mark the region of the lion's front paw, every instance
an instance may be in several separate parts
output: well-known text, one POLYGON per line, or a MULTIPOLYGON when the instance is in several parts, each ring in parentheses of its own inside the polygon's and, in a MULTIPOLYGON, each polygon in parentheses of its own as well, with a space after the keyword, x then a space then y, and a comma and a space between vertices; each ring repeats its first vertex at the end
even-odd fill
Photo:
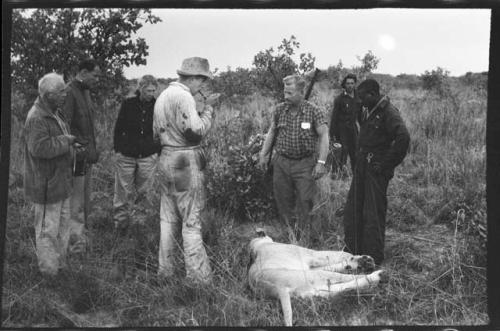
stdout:
POLYGON ((375 268, 375 264, 373 258, 369 256, 365 255, 361 256, 357 255, 352 257, 351 257, 347 264, 346 269, 350 271, 354 271, 358 273, 368 273, 372 272, 375 268))
POLYGON ((380 280, 379 279, 379 284, 385 284, 389 282, 389 274, 388 272, 384 270, 380 270, 379 276, 380 280))
POLYGON ((376 285, 386 283, 389 281, 389 276, 387 271, 383 270, 377 270, 368 275, 367 276, 370 285, 376 285))

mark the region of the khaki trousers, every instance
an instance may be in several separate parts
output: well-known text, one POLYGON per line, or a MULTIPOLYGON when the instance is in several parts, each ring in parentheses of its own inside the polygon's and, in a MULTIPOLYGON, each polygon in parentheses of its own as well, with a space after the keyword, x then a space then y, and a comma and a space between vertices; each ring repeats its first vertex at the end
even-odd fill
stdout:
POLYGON ((176 247, 182 247, 183 249, 187 278, 202 283, 211 282, 211 269, 206 251, 202 240, 200 212, 205 206, 204 174, 200 167, 200 154, 198 150, 172 150, 164 147, 159 161, 158 168, 161 193, 160 223, 161 233, 159 252, 159 267, 158 274, 166 276, 172 276, 174 269, 174 251, 176 247), (182 246, 179 241, 182 237, 182 246))
POLYGON ((71 230, 70 227, 70 198, 64 199, 66 200, 51 204, 34 204, 35 214, 35 223, 36 253, 40 272, 53 276, 57 274, 59 269, 63 268, 66 264, 66 257, 71 230))
POLYGON ((91 178, 92 166, 87 164, 87 170, 85 176, 73 176, 73 192, 70 198, 70 214, 71 218, 70 223, 71 233, 75 235, 78 239, 78 245, 85 245, 87 240, 85 230, 86 226, 89 213, 90 196, 91 178))
MULTIPOLYGON (((134 203, 143 203, 145 208, 150 208, 151 204, 148 198, 154 179, 156 168, 158 158, 156 154, 143 158, 136 158, 125 156, 120 153, 116 153, 114 195, 113 202, 114 214, 113 218, 117 223, 127 222, 132 213, 131 206, 134 203), (137 199, 132 198, 137 191, 137 199)), ((140 223, 143 220, 135 220, 140 223)))
POLYGON ((314 205, 316 190, 316 184, 312 174, 313 169, 315 165, 315 159, 313 156, 304 158, 299 160, 289 159, 277 154, 273 159, 273 190, 280 218, 284 223, 298 230, 297 233, 302 232, 311 226, 313 218, 311 213, 314 205))

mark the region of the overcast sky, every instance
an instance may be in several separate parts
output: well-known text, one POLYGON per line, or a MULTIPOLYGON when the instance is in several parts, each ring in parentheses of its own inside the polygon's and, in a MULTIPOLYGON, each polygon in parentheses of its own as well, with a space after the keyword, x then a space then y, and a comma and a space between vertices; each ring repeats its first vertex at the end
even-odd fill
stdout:
POLYGON ((396 75, 401 73, 420 74, 439 66, 448 70, 454 76, 462 75, 469 71, 480 72, 488 70, 490 19, 490 9, 374 9, 352 10, 293 10, 179 9, 154 9, 153 13, 161 18, 163 22, 144 26, 137 34, 144 38, 149 46, 149 55, 145 66, 125 68, 126 78, 136 78, 147 73, 161 78, 174 77, 184 57, 199 56, 208 58, 212 69, 226 70, 227 66, 250 68, 255 54, 270 47, 277 47, 283 39, 294 35, 301 44, 299 52, 311 52, 316 58, 316 66, 323 69, 342 61, 345 67, 360 64, 356 56, 362 56, 370 50, 381 60, 376 72, 396 75))

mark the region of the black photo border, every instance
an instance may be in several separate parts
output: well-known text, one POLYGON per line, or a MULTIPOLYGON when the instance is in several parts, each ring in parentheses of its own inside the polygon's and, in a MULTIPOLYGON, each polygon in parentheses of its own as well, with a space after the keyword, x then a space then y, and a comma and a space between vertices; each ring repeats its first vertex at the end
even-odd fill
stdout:
MULTIPOLYGON (((488 82, 488 101, 486 127, 486 182, 487 204, 487 279, 489 324, 484 326, 402 326, 332 327, 332 329, 409 330, 450 330, 500 330, 500 253, 499 249, 500 235, 500 0, 329 0, 252 0, 197 0, 62 0, 2 0, 2 46, 1 117, 0 190, 0 256, 3 260, 6 225, 8 195, 10 142, 11 130, 10 126, 11 112, 10 63, 11 14, 13 9, 22 8, 79 7, 109 8, 116 7, 125 8, 129 7, 148 8, 192 8, 201 9, 205 8, 260 9, 350 9, 395 8, 422 9, 426 8, 491 9, 491 19, 488 82)), ((3 263, 0 263, 0 284, 3 284, 3 263)), ((225 327, 220 329, 239 329, 225 327)))

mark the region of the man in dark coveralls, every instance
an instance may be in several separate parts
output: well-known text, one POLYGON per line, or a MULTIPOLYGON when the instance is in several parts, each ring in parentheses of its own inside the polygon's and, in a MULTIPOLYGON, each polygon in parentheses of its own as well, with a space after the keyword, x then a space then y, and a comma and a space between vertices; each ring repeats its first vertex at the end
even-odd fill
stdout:
POLYGON ((346 251, 359 255, 369 255, 374 258, 376 264, 380 265, 384 258, 384 248, 387 201, 387 189, 389 181, 393 176, 395 167, 401 163, 407 152, 410 139, 408 131, 399 113, 398 109, 393 106, 387 96, 380 95, 378 82, 372 79, 367 79, 358 86, 358 95, 364 108, 358 117, 360 128, 354 173, 347 199, 344 216, 344 226, 346 251))
POLYGON ((338 170, 342 170, 346 163, 348 154, 352 170, 354 173, 355 161, 356 142, 358 134, 358 128, 356 124, 356 119, 361 109, 361 104, 356 92, 355 87, 358 78, 353 74, 348 74, 343 80, 341 85, 343 89, 342 93, 335 98, 330 123, 330 131, 329 129, 330 142, 338 142, 342 145, 340 161, 332 163, 332 179, 338 170))

